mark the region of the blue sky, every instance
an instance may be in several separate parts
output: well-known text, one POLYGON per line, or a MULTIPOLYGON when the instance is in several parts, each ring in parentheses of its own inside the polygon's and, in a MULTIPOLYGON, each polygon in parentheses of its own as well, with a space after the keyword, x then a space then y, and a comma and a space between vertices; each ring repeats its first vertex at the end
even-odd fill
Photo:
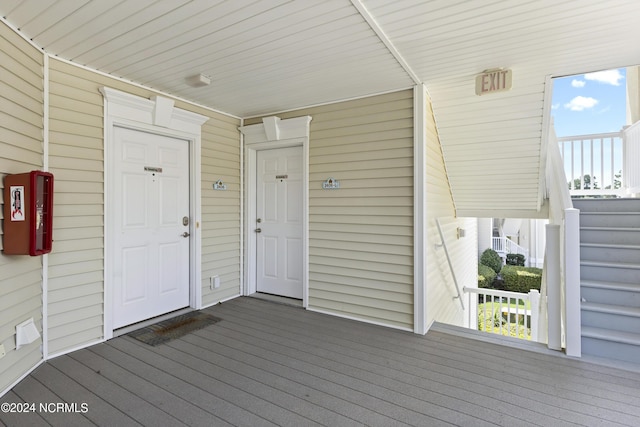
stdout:
POLYGON ((625 69, 623 68, 553 79, 553 97, 551 114, 554 118, 555 131, 558 137, 619 131, 626 123, 626 92, 625 69))

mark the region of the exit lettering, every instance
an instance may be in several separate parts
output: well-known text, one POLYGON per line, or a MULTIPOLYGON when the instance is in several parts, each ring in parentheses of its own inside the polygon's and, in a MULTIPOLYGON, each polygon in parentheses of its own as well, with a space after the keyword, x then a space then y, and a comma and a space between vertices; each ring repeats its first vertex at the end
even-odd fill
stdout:
POLYGON ((483 95, 489 93, 499 92, 509 90, 511 89, 512 81, 512 74, 511 70, 491 70, 493 71, 488 71, 476 76, 476 95, 483 95))

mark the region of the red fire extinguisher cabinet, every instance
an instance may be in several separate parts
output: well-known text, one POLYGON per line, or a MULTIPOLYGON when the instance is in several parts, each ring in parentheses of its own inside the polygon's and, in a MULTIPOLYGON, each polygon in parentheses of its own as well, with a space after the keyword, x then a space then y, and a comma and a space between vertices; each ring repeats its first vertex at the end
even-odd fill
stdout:
POLYGON ((40 171, 32 171, 28 173, 7 175, 4 181, 4 210, 3 253, 10 255, 27 255, 36 256, 51 252, 52 245, 53 185, 54 179, 51 173, 40 171))

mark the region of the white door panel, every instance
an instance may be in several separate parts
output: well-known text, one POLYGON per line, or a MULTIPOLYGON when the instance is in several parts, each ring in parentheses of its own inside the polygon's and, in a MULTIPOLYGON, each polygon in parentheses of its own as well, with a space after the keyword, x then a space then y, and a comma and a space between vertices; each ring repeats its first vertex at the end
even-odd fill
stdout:
POLYGON ((262 231, 257 234, 257 276, 256 285, 257 291, 300 299, 303 295, 302 273, 303 269, 302 249, 303 205, 303 189, 302 146, 259 151, 257 155, 257 217, 261 220, 255 226, 262 231))
POLYGON ((189 141, 124 128, 114 127, 115 168, 114 185, 116 192, 116 203, 120 204, 114 223, 114 240, 113 309, 114 329, 163 314, 189 305, 189 239, 182 236, 190 227, 183 225, 182 217, 189 217, 189 141))

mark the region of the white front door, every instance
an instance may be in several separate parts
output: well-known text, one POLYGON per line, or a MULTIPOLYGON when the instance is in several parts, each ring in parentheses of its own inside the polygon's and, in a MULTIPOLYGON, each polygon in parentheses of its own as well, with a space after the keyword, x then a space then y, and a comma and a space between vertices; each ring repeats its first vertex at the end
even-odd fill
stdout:
POLYGON ((113 299, 113 327, 118 328, 189 306, 189 141, 120 127, 114 127, 114 148, 115 172, 113 181, 116 205, 114 226, 113 299))
POLYGON ((256 269, 257 274, 256 291, 299 299, 303 298, 303 147, 295 147, 264 150, 257 152, 256 231, 257 240, 256 269))

